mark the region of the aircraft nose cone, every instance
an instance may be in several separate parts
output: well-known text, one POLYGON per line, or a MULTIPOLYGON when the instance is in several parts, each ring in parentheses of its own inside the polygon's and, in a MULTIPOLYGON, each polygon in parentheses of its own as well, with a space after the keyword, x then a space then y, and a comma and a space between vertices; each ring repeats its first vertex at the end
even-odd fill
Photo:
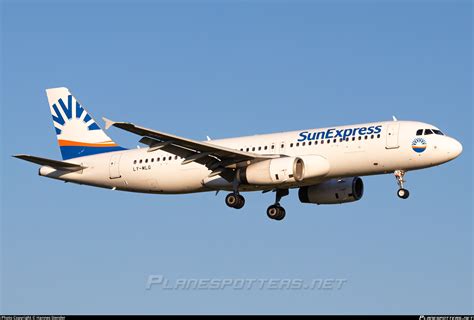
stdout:
POLYGON ((450 140, 450 145, 448 153, 452 158, 456 158, 457 157, 462 153, 463 149, 462 144, 458 141, 454 139, 453 138, 451 142, 450 140))
POLYGON ((455 147, 454 145, 455 153, 456 157, 460 155, 461 154, 463 150, 463 146, 462 145, 459 141, 455 140, 455 147))

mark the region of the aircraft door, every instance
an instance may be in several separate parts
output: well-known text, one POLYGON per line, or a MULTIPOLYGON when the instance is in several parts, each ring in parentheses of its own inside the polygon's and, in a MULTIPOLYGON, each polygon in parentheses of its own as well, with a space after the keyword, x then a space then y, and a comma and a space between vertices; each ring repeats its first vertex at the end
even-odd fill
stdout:
POLYGON ((398 148, 399 146, 399 129, 400 125, 398 122, 394 122, 389 124, 387 128, 386 141, 386 149, 391 149, 398 148))
POLYGON ((117 153, 119 154, 113 154, 110 159, 109 164, 109 175, 110 179, 116 179, 121 177, 120 170, 120 163, 121 153, 117 153))

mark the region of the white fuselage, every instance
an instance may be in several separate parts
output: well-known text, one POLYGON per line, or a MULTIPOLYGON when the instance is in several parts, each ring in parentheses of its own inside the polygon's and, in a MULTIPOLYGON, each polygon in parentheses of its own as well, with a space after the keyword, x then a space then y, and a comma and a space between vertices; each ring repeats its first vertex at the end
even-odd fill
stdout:
MULTIPOLYGON (((416 136, 418 129, 437 129, 433 126, 422 122, 402 121, 391 121, 364 124, 295 131, 207 141, 216 145, 256 154, 295 156, 317 155, 326 158, 330 166, 329 172, 323 177, 295 182, 282 183, 279 187, 291 188, 314 184, 335 178, 391 173, 397 170, 415 170, 441 164, 457 157, 462 151, 461 143, 444 135, 435 134, 416 136), (412 145, 417 138, 423 140, 424 151, 417 153, 412 145)), ((183 159, 174 155, 160 150, 149 152, 148 147, 75 158, 67 161, 87 167, 81 171, 73 172, 59 171, 47 166, 40 167, 40 175, 71 182, 101 187, 134 192, 175 194, 219 190, 232 190, 232 184, 219 176, 209 177, 211 170, 195 161, 182 165, 183 159)), ((265 185, 240 185, 239 191, 269 190, 276 187, 265 185)))

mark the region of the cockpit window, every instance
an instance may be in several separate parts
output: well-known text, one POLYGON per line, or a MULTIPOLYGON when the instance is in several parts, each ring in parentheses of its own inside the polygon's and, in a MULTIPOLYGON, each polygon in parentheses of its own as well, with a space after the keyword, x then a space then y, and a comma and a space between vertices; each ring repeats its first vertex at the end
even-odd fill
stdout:
POLYGON ((416 131, 416 135, 418 136, 423 135, 429 135, 433 134, 440 135, 444 135, 444 133, 437 129, 419 129, 416 131))

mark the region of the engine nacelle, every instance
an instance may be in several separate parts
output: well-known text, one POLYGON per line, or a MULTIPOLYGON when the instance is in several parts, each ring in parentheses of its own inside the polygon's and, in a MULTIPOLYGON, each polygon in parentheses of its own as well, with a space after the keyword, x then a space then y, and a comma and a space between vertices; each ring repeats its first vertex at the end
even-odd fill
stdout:
POLYGON ((305 179, 320 177, 324 177, 329 171, 330 166, 326 158, 316 155, 306 155, 308 156, 292 157, 285 157, 261 161, 240 169, 238 173, 239 181, 244 184, 265 185, 269 185, 278 184, 286 182, 299 182, 305 179))
POLYGON ((299 189, 299 198, 302 203, 327 204, 335 204, 351 202, 360 200, 363 195, 364 188, 362 179, 359 177, 352 177, 354 178, 335 179, 311 186, 303 187, 299 189))
POLYGON ((299 157, 303 162, 303 179, 305 180, 313 178, 321 178, 325 176, 329 173, 330 169, 330 164, 326 158, 318 155, 304 155, 299 157))
POLYGON ((239 181, 244 184, 265 185, 279 184, 284 182, 301 181, 304 176, 304 165, 303 160, 297 157, 281 157, 283 158, 278 158, 261 161, 240 169, 238 172, 239 181))

